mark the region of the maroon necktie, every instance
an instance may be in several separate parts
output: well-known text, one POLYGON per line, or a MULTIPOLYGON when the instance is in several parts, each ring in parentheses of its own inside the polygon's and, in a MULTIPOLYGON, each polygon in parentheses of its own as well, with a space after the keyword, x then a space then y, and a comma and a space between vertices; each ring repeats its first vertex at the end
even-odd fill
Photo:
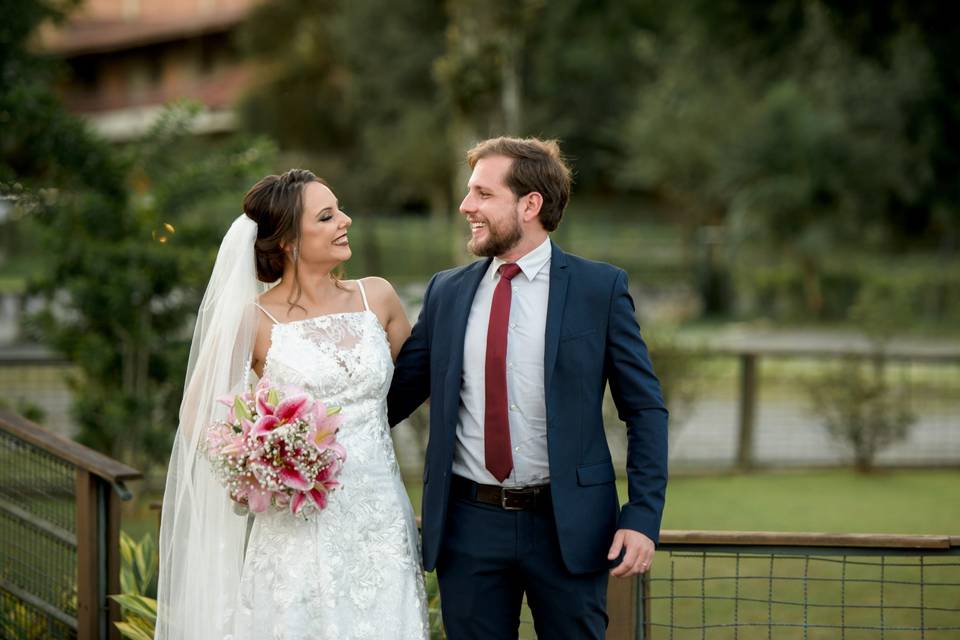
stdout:
POLYGON ((520 271, 520 267, 514 263, 505 263, 499 267, 500 277, 493 295, 487 335, 485 370, 485 426, 484 430, 485 466, 499 482, 503 482, 509 475, 513 467, 509 426, 506 378, 506 363, 507 341, 511 302, 511 281, 520 271))

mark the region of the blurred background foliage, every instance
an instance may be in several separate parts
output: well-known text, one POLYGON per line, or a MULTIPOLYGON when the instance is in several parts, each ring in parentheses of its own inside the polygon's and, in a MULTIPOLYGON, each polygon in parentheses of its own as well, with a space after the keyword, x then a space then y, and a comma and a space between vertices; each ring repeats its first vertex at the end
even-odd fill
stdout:
MULTIPOLYGON (((890 279, 908 289, 919 287, 917 311, 933 324, 947 325, 958 318, 957 249, 960 231, 957 153, 958 29, 938 2, 851 3, 834 1, 782 0, 762 4, 731 0, 674 3, 653 1, 589 2, 579 0, 496 2, 406 0, 388 4, 375 0, 316 4, 280 0, 264 4, 244 29, 245 50, 262 62, 261 82, 244 104, 246 127, 277 140, 281 149, 316 166, 359 212, 433 214, 435 218, 453 217, 466 175, 461 152, 475 140, 505 132, 561 138, 577 172, 572 245, 590 231, 585 219, 670 227, 681 234, 676 258, 686 279, 694 274, 706 313, 796 321, 844 321, 862 283, 890 279), (704 255, 704 227, 718 229, 719 243, 706 264, 696 264, 704 255)), ((624 265, 646 277, 644 258, 635 255, 624 265)), ((448 259, 464 259, 453 249, 448 259)))
POLYGON ((467 174, 462 152, 478 139, 503 133, 559 138, 576 171, 574 201, 555 238, 568 250, 623 265, 630 273, 642 315, 659 306, 669 324, 768 319, 783 323, 861 326, 860 303, 880 288, 910 313, 884 314, 892 332, 928 330, 954 335, 960 315, 960 31, 948 4, 926 0, 870 3, 841 0, 720 0, 595 2, 586 0, 267 0, 252 11, 236 33, 236 46, 253 65, 255 80, 237 108, 240 126, 230 134, 202 138, 188 133, 198 108, 174 104, 142 140, 109 145, 61 105, 55 87, 68 69, 30 44, 40 23, 61 21, 81 4, 75 0, 2 0, 0 55, 0 291, 47 301, 26 323, 26 336, 52 346, 80 365, 73 384, 81 440, 119 456, 164 457, 178 402, 190 322, 218 244, 247 187, 264 174, 303 164, 326 178, 355 217, 352 275, 382 274, 415 291, 434 271, 467 259, 457 208, 467 174), (677 291, 688 292, 678 303, 664 304, 677 291))

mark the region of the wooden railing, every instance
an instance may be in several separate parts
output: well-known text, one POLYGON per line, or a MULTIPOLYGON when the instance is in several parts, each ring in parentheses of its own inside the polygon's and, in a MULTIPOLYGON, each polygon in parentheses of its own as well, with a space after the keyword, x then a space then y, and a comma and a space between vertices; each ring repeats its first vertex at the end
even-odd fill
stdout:
POLYGON ((120 516, 119 501, 132 497, 124 483, 143 477, 139 471, 68 439, 49 432, 10 411, 0 410, 0 524, 3 534, 0 544, 0 591, 3 603, 0 615, 6 628, 20 629, 20 637, 77 637, 81 640, 120 638, 112 622, 119 618, 119 607, 106 596, 119 592, 119 532, 120 516))
POLYGON ((651 573, 627 583, 610 581, 610 638, 638 640, 701 638, 705 637, 798 639, 815 637, 846 638, 902 638, 947 639, 960 637, 960 537, 929 535, 834 534, 768 532, 663 531, 651 573))
POLYGON ((736 451, 735 462, 737 469, 748 471, 756 466, 754 454, 756 427, 761 383, 759 372, 760 361, 765 358, 790 359, 819 359, 825 361, 844 361, 875 358, 881 355, 890 364, 923 364, 956 367, 960 362, 960 349, 953 345, 930 349, 888 347, 879 352, 875 346, 863 343, 855 343, 839 348, 830 348, 815 346, 778 347, 769 345, 741 346, 707 349, 699 352, 706 357, 733 357, 737 359, 739 371, 736 451))

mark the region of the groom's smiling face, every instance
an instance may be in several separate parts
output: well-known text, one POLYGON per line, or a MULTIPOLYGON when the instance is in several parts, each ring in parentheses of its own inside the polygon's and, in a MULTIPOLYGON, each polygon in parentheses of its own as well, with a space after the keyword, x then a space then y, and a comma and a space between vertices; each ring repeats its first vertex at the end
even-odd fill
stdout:
POLYGON ((501 256, 517 246, 523 236, 520 201, 506 183, 505 179, 513 161, 510 157, 494 155, 477 160, 468 183, 468 192, 460 206, 460 212, 467 218, 472 234, 467 248, 476 255, 486 257, 501 256))

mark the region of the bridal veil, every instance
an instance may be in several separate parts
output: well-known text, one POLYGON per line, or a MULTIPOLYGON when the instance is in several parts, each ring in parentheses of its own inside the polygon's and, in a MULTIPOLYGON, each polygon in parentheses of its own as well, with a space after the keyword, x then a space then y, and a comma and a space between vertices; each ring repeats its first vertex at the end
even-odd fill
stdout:
POLYGON ((201 447, 206 425, 226 414, 226 407, 216 402, 219 397, 240 391, 247 383, 258 318, 253 304, 267 286, 257 281, 254 251, 258 224, 242 213, 232 224, 222 242, 198 314, 190 352, 177 430, 168 469, 160 525, 157 640, 219 640, 228 635, 243 559, 247 519, 235 513, 228 494, 215 477, 201 447))

